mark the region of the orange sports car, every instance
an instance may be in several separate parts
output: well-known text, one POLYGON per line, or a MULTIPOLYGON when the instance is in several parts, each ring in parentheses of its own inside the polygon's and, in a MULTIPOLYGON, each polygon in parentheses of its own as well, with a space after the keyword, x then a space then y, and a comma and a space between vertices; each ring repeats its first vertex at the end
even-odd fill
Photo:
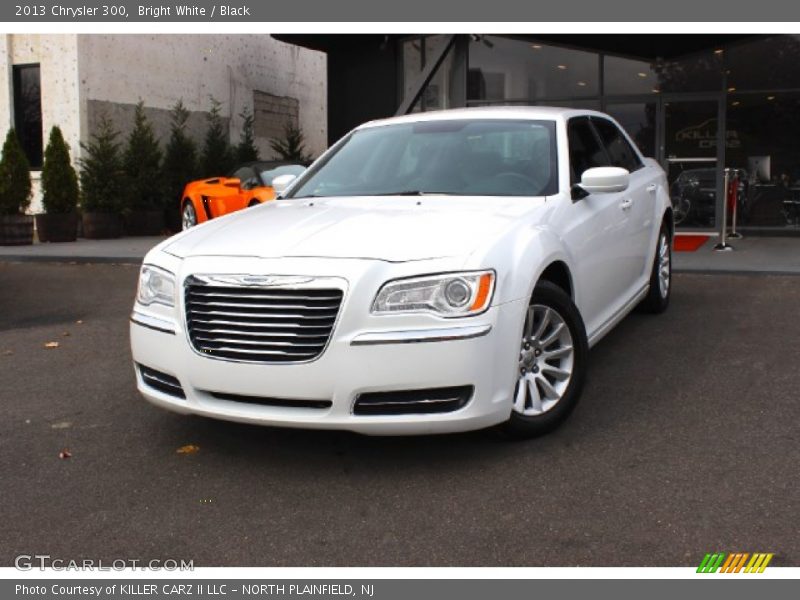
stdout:
POLYGON ((283 175, 291 174, 297 176, 305 170, 305 165, 282 161, 260 161, 241 165, 226 177, 217 177, 190 182, 185 187, 181 204, 182 228, 185 230, 199 223, 274 199, 275 193, 271 185, 274 178, 283 175))

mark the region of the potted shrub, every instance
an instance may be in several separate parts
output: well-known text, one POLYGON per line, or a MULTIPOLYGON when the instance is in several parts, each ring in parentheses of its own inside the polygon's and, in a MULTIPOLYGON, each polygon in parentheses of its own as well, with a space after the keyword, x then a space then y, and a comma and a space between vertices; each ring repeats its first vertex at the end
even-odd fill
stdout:
POLYGON ((30 175, 30 169, 28 161, 16 135, 12 128, 8 133, 4 142, 0 159, 0 245, 28 245, 33 243, 33 217, 24 213, 30 203, 32 185, 30 175))
POLYGON ((160 234, 164 227, 164 214, 162 208, 163 185, 161 167, 161 151, 152 127, 145 114, 143 100, 136 105, 134 120, 134 126, 128 138, 123 158, 123 168, 125 172, 125 205, 123 211, 126 234, 135 236, 160 234))
POLYGON ((258 161, 260 159, 258 147, 255 144, 255 139, 254 116, 246 106, 240 115, 243 121, 239 144, 236 148, 237 163, 245 163, 258 161))
POLYGON ((36 216, 36 228, 40 242, 67 242, 76 240, 78 223, 77 206, 79 192, 77 175, 71 163, 69 149, 58 126, 54 126, 51 130, 48 143, 45 151, 41 178, 42 192, 42 202, 45 212, 36 216))
POLYGON ((221 103, 212 97, 211 102, 211 108, 207 116, 207 127, 202 154, 200 161, 201 177, 213 177, 227 175, 235 165, 235 156, 229 142, 229 134, 228 127, 221 114, 221 103))
POLYGON ((88 143, 82 144, 85 155, 79 162, 81 169, 80 174, 81 200, 83 233, 86 238, 95 239, 119 238, 122 233, 122 223, 120 212, 123 203, 124 183, 124 173, 117 141, 118 133, 107 116, 103 115, 99 120, 97 129, 88 143))
POLYGON ((302 130, 290 123, 287 123, 284 128, 284 137, 271 140, 270 145, 272 149, 279 158, 283 160, 307 164, 313 160, 310 155, 306 154, 305 145, 305 139, 302 130))
POLYGON ((187 183, 191 181, 197 177, 197 153, 195 145, 191 138, 186 134, 186 125, 190 114, 180 99, 171 110, 171 131, 164 158, 163 167, 164 193, 163 197, 165 218, 167 227, 170 231, 176 232, 181 230, 181 205, 183 191, 187 183))

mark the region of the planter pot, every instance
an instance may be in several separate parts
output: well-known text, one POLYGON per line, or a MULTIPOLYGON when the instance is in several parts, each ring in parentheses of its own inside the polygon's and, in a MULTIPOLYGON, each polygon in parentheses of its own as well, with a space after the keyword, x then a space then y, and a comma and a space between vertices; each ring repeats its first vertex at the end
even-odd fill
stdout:
POLYGON ((83 232, 84 238, 93 239, 109 239, 122 237, 122 220, 119 214, 111 213, 85 212, 82 217, 83 232))
POLYGON ((162 210, 146 210, 144 211, 135 211, 125 216, 125 229, 126 235, 135 236, 153 236, 161 234, 164 228, 164 214, 162 210))
POLYGON ((35 216, 36 228, 40 242, 71 242, 77 240, 78 222, 78 217, 77 213, 69 213, 65 214, 38 214, 35 216))
POLYGON ((33 242, 33 215, 0 215, 0 245, 10 246, 23 245, 31 245, 33 242))

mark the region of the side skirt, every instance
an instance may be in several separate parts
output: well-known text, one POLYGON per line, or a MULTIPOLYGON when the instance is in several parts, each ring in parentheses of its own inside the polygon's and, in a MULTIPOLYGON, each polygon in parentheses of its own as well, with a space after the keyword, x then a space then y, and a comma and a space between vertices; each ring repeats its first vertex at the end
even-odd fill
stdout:
POLYGON ((647 294, 649 290, 649 282, 644 287, 637 292, 629 301, 610 318, 593 332, 588 338, 588 344, 590 348, 598 342, 626 316, 632 311, 647 294))

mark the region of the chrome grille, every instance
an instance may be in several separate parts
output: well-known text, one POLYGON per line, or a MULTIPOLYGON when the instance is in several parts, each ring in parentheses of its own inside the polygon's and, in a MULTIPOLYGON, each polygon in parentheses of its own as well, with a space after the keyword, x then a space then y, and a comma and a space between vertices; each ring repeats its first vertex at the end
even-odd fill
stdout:
POLYGON ((252 362, 286 363, 310 361, 322 354, 330 338, 343 297, 343 290, 334 288, 288 287, 273 285, 232 285, 230 276, 217 281, 212 278, 193 277, 188 277, 185 283, 185 303, 188 334, 193 347, 201 354, 216 358, 252 362))

